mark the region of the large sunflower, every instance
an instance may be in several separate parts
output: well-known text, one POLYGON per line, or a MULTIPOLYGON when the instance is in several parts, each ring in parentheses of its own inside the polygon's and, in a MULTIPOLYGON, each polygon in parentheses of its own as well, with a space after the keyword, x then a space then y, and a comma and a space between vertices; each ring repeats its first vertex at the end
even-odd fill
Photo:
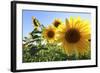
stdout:
POLYGON ((67 18, 66 20, 66 24, 61 26, 60 26, 59 30, 61 30, 57 33, 59 33, 59 37, 58 35, 59 40, 62 44, 63 47, 65 51, 68 55, 76 54, 80 54, 83 55, 89 51, 89 43, 91 42, 87 41, 90 39, 90 25, 89 21, 85 20, 82 20, 79 16, 78 18, 74 18, 70 17, 69 21, 67 18))
POLYGON ((50 43, 53 43, 56 39, 56 28, 52 26, 48 26, 48 27, 44 29, 42 34, 43 36, 46 40, 47 41, 50 43))
POLYGON ((53 23, 54 27, 58 28, 58 26, 62 24, 62 21, 60 19, 56 18, 53 22, 52 25, 53 23))

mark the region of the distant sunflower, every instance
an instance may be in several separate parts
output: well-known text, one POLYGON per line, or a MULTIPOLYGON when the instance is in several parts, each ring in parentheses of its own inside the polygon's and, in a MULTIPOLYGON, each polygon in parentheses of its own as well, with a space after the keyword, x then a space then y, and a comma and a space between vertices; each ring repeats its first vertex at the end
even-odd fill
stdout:
POLYGON ((53 43, 56 39, 56 31, 55 27, 51 26, 48 26, 48 27, 44 29, 42 34, 45 39, 50 43, 53 43))
POLYGON ((56 18, 52 24, 57 28, 58 28, 58 26, 62 24, 62 21, 60 19, 56 18))
POLYGON ((67 54, 70 55, 75 54, 73 53, 84 55, 87 51, 88 53, 89 47, 89 41, 88 41, 90 38, 90 25, 89 21, 85 20, 83 20, 79 17, 77 18, 73 18, 71 17, 68 21, 66 18, 66 24, 61 26, 60 26, 59 30, 61 30, 57 33, 59 33, 59 36, 58 37, 60 42, 61 42, 64 49, 67 54))
POLYGON ((32 17, 32 23, 35 29, 38 29, 40 25, 39 21, 33 16, 32 17))

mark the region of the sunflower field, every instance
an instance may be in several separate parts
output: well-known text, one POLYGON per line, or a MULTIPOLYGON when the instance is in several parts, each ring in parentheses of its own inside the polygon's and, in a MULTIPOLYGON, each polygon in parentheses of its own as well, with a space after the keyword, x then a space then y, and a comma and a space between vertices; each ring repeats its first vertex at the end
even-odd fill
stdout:
POLYGON ((29 31, 29 35, 23 38, 23 45, 22 43, 23 49, 23 63, 30 62, 41 62, 58 61, 75 60, 86 60, 91 59, 91 47, 90 49, 91 43, 91 35, 90 22, 88 20, 84 20, 80 18, 82 17, 73 18, 75 17, 66 18, 64 22, 62 22, 62 20, 58 18, 57 18, 47 26, 45 26, 39 22, 39 20, 35 17, 33 15, 32 19, 32 23, 34 28, 33 29, 30 33, 29 31))

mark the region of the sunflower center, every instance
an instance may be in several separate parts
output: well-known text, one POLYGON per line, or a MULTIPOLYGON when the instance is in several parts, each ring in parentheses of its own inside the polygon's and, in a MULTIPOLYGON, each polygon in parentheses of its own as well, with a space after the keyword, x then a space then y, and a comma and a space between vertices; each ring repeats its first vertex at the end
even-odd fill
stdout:
POLYGON ((79 41, 80 39, 80 32, 76 29, 69 29, 65 34, 65 38, 67 42, 71 43, 75 43, 79 41))
POLYGON ((59 21, 55 21, 54 26, 57 27, 59 26, 60 22, 59 21))
POLYGON ((55 34, 54 31, 48 31, 47 35, 49 38, 53 38, 55 34))

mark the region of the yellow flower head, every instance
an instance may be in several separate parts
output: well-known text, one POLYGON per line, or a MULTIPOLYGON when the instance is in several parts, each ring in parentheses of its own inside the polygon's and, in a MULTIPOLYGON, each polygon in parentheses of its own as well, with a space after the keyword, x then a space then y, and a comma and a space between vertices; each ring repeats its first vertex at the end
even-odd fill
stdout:
POLYGON ((52 24, 54 25, 54 27, 58 28, 58 26, 62 24, 62 21, 61 20, 56 18, 52 24))
POLYGON ((44 29, 42 34, 45 40, 46 39, 49 43, 53 43, 56 39, 56 30, 54 26, 48 26, 48 27, 44 29))
POLYGON ((68 20, 67 18, 66 20, 66 24, 59 27, 59 33, 58 31, 59 35, 58 38, 60 42, 61 42, 63 47, 65 51, 68 55, 73 55, 71 54, 75 53, 83 55, 87 52, 88 52, 89 48, 89 44, 90 45, 88 40, 90 39, 90 25, 89 21, 85 20, 82 20, 80 17, 76 18, 72 18, 72 17, 68 20))

